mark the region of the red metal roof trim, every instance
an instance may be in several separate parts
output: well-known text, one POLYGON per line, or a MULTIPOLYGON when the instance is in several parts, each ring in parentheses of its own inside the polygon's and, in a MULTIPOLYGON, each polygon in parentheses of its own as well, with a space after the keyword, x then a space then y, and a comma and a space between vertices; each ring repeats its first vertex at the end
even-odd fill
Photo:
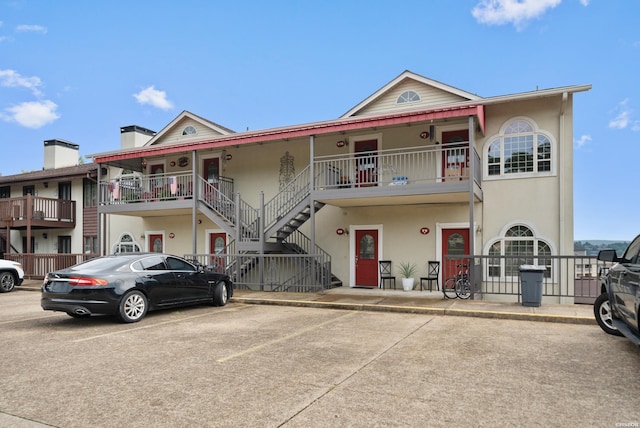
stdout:
POLYGON ((290 139, 314 135, 320 135, 373 127, 385 126, 431 120, 435 120, 458 117, 477 116, 482 130, 484 133, 484 107, 480 106, 468 106, 430 111, 409 112, 382 116, 369 116, 353 117, 331 121, 320 122, 304 125, 269 129, 267 130, 246 132, 221 136, 210 140, 154 146, 149 146, 130 151, 102 156, 97 154, 94 158, 94 162, 101 163, 134 158, 142 156, 165 155, 179 153, 190 150, 200 150, 214 148, 290 139))

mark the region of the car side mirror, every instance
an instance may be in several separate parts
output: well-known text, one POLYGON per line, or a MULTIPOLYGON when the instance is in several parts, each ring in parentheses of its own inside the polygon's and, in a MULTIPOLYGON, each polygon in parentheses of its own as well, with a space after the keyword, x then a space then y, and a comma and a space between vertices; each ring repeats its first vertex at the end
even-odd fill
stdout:
POLYGON ((603 250, 599 251, 597 258, 599 261, 610 262, 617 262, 620 260, 617 256, 617 254, 615 250, 611 249, 605 249, 607 250, 603 250))

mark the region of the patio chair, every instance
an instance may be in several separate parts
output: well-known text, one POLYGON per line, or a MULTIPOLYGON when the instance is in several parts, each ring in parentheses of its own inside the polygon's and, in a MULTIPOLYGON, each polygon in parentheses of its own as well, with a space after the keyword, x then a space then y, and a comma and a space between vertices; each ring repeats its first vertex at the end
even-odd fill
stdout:
POLYGON ((389 281, 393 283, 393 288, 396 289, 396 279, 394 275, 393 277, 392 270, 392 262, 389 260, 380 260, 379 263, 380 275, 380 279, 379 288, 384 289, 385 281, 389 281))
POLYGON ((439 284, 438 282, 440 266, 440 261, 428 261, 428 267, 427 272, 428 270, 427 276, 423 277, 420 277, 420 290, 423 291, 423 281, 427 281, 428 285, 429 291, 433 291, 432 286, 432 282, 435 281, 436 285, 436 290, 439 290, 439 284))

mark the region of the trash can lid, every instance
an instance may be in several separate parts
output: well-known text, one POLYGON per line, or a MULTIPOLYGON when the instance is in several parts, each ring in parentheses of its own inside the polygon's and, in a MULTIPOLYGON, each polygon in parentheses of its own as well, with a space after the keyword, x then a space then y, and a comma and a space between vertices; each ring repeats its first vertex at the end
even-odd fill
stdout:
POLYGON ((546 267, 545 266, 531 265, 520 265, 520 271, 526 271, 537 272, 546 271, 546 267))

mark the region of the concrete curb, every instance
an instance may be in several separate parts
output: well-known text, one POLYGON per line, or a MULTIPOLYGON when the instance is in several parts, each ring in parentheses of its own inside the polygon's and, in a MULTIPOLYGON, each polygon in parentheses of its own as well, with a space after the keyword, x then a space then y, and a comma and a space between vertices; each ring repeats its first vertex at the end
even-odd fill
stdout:
POLYGON ((591 317, 545 314, 523 313, 500 311, 488 311, 463 309, 441 308, 376 304, 367 304, 332 302, 323 302, 303 300, 271 299, 266 299, 239 297, 233 297, 230 302, 259 305, 286 306, 367 311, 422 314, 433 315, 474 317, 494 319, 505 319, 544 322, 549 322, 588 325, 596 324, 595 318, 591 317))

